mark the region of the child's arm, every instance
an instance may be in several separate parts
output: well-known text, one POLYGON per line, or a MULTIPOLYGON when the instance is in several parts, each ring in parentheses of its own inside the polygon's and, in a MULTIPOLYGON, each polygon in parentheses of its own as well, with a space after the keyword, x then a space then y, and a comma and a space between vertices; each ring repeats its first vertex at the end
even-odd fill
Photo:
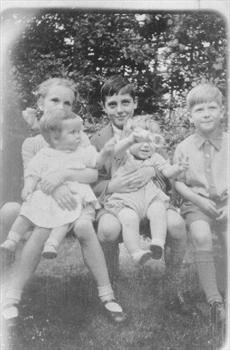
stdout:
POLYGON ((113 158, 115 149, 115 144, 116 142, 114 138, 112 138, 105 144, 101 151, 97 153, 96 160, 96 168, 98 169, 102 169, 106 162, 109 157, 113 158))
POLYGON ((222 208, 218 210, 218 217, 216 219, 217 221, 226 222, 228 219, 228 207, 227 205, 222 208))
POLYGON ((22 199, 25 200, 33 193, 39 180, 39 177, 35 176, 29 176, 25 178, 24 186, 21 195, 22 199))
POLYGON ((163 175, 167 178, 175 178, 180 175, 189 168, 189 161, 188 157, 182 156, 179 158, 178 163, 172 165, 168 164, 165 165, 161 170, 163 175))
POLYGON ((118 156, 123 156, 127 149, 134 143, 134 139, 133 134, 130 134, 129 136, 123 139, 118 142, 116 142, 115 138, 110 139, 104 146, 100 152, 98 153, 97 158, 96 166, 98 169, 102 169, 106 162, 108 158, 110 158, 118 156))
POLYGON ((98 173, 97 169, 89 168, 85 168, 83 169, 63 169, 57 172, 52 172, 46 175, 41 181, 41 189, 44 193, 49 194, 53 192, 55 188, 59 187, 60 186, 67 181, 76 181, 80 183, 83 183, 88 184, 93 183, 97 181, 98 173))
POLYGON ((219 213, 216 207, 216 204, 212 200, 202 196, 196 193, 185 184, 184 183, 179 181, 175 181, 175 188, 178 193, 185 199, 190 201, 201 209, 203 212, 212 217, 218 217, 219 213))
MULTIPOLYGON (((140 128, 136 128, 132 133, 125 138, 121 140, 116 144, 114 148, 114 152, 115 156, 119 156, 126 152, 134 143, 145 142, 153 142, 149 132, 140 128)), ((158 135, 157 135, 157 136, 161 137, 158 135)))
POLYGON ((80 183, 88 184, 96 182, 98 177, 98 172, 96 168, 96 162, 97 152, 94 146, 88 145, 81 150, 79 155, 77 152, 72 158, 71 162, 69 162, 57 171, 50 173, 43 177, 41 183, 41 187, 42 191, 48 194, 52 193, 57 187, 68 181, 76 181, 80 183))
POLYGON ((146 131, 141 129, 136 128, 131 134, 117 142, 116 142, 114 138, 113 138, 106 143, 103 148, 99 153, 97 159, 97 168, 102 168, 109 156, 110 157, 119 157, 123 156, 128 149, 135 143, 140 142, 150 142, 149 132, 146 131))

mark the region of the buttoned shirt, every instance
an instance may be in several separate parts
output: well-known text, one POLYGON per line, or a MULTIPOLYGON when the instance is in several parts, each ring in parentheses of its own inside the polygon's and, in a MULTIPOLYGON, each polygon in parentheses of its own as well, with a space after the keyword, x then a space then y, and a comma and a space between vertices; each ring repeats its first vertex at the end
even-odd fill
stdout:
POLYGON ((183 182, 195 192, 209 198, 218 199, 222 199, 226 198, 228 188, 228 184, 227 180, 228 176, 228 158, 229 160, 228 149, 229 145, 228 142, 229 138, 227 133, 222 132, 214 138, 207 139, 197 133, 193 134, 181 142, 176 148, 174 156, 174 162, 177 163, 181 157, 188 157, 189 167, 178 179, 178 180, 183 182))

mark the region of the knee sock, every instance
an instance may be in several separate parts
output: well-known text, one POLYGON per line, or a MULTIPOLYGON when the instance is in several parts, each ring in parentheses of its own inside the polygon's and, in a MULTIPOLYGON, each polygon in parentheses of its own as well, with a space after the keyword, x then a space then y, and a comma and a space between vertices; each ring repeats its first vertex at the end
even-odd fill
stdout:
POLYGON ((172 238, 171 245, 170 261, 170 265, 175 266, 173 267, 179 266, 182 264, 185 254, 186 245, 184 241, 183 240, 175 239, 173 240, 172 238))
POLYGON ((217 287, 216 276, 216 272, 215 268, 213 255, 212 251, 196 251, 195 254, 195 260, 200 283, 205 294, 208 303, 213 303, 211 302, 217 301, 221 302, 222 298, 219 292, 217 287))
POLYGON ((5 295, 4 302, 3 304, 7 306, 10 305, 8 306, 12 305, 17 304, 20 302, 21 298, 22 291, 18 289, 11 289, 7 290, 5 295))
POLYGON ((159 246, 164 250, 165 241, 164 239, 156 238, 152 238, 151 241, 151 245, 155 245, 159 246))
POLYGON ((119 274, 119 246, 118 242, 104 242, 101 244, 103 250, 109 274, 110 280, 112 283, 118 278, 119 274))

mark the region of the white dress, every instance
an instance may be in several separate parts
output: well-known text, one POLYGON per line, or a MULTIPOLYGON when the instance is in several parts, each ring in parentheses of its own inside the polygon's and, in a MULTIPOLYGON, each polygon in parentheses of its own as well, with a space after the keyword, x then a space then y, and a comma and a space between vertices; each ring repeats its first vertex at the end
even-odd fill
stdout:
MULTIPOLYGON (((48 195, 42 192, 39 188, 39 181, 36 189, 22 205, 20 214, 26 217, 35 225, 40 227, 51 228, 57 227, 66 224, 72 223, 80 216, 82 205, 91 205, 96 209, 100 207, 96 197, 91 189, 90 185, 79 183, 77 181, 66 182, 78 203, 77 208, 70 211, 61 209, 51 195, 48 195)), ((95 168, 97 152, 94 146, 90 145, 86 146, 79 146, 75 152, 65 152, 47 147, 42 148, 33 158, 29 163, 25 171, 25 178, 29 176, 35 176, 41 179, 47 174, 54 171, 59 171, 64 168, 67 169, 74 169, 95 168)))

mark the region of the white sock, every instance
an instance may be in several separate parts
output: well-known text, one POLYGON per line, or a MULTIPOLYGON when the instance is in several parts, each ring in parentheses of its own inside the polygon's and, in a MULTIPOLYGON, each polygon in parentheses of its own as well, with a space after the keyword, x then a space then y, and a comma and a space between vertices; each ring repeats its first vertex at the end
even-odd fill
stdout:
POLYGON ((112 288, 110 284, 103 286, 99 286, 97 287, 98 291, 98 295, 102 302, 109 301, 114 299, 114 293, 112 288))
POLYGON ((56 250, 59 246, 59 242, 53 238, 47 238, 49 239, 45 242, 45 246, 50 245, 56 248, 56 250))
POLYGON ((151 241, 151 245, 155 245, 160 246, 163 250, 164 248, 165 242, 166 241, 158 238, 152 238, 151 241))
POLYGON ((21 298, 22 290, 18 289, 13 289, 13 288, 6 291, 4 302, 5 305, 11 305, 18 304, 20 302, 21 298))

